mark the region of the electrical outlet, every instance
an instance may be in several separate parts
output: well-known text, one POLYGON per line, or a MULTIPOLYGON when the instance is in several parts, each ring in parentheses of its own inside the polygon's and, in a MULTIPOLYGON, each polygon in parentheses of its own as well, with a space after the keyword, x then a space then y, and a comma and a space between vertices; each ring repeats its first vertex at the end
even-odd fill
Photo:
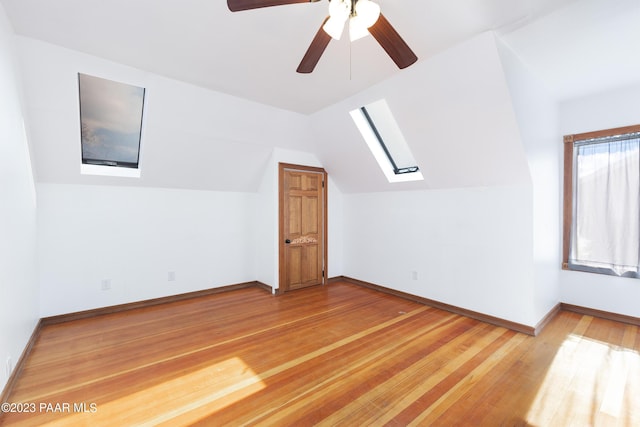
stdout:
POLYGON ((412 271, 412 280, 418 280, 418 272, 416 271, 412 271))
POLYGON ((103 279, 101 282, 101 289, 102 291, 106 291, 111 289, 111 279, 103 279))
POLYGON ((175 281, 176 279, 176 275, 174 271, 169 271, 168 274, 168 281, 175 281))

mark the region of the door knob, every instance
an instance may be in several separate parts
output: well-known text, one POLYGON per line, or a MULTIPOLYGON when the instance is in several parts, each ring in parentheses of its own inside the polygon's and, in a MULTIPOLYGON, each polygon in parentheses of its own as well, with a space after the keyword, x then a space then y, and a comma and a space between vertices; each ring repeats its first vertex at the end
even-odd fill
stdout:
POLYGON ((285 242, 286 244, 290 244, 291 242, 291 240, 290 239, 286 239, 285 242))

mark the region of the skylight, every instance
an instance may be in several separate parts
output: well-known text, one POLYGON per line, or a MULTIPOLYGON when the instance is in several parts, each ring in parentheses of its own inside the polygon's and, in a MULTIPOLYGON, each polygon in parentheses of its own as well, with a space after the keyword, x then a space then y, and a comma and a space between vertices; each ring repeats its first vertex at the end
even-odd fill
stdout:
POLYGON ((350 112, 352 118, 387 179, 391 183, 423 180, 424 178, 398 125, 394 118, 392 113, 384 99, 366 105, 350 112))
POLYGON ((82 160, 81 173, 86 174, 135 177, 140 177, 139 162, 145 89, 143 88, 83 74, 79 74, 79 88, 82 160))

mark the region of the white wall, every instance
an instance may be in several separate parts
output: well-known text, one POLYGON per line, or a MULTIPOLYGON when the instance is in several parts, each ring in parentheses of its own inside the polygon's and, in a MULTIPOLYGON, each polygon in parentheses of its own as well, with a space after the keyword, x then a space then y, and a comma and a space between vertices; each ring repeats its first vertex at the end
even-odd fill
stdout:
POLYGON ((52 184, 38 184, 39 259, 41 290, 41 313, 43 317, 153 298, 255 280, 252 247, 255 235, 252 220, 256 205, 256 194, 243 193, 125 187, 52 184), (102 280, 111 281, 111 290, 102 290, 102 280), (175 281, 168 281, 169 271, 175 272, 175 281))
POLYGON ((559 292, 559 278, 561 258, 561 210, 560 199, 562 143, 557 139, 558 125, 558 110, 557 103, 545 87, 506 44, 499 40, 497 44, 504 69, 522 142, 524 146, 533 186, 533 245, 535 288, 535 297, 534 304, 536 316, 540 320, 560 301, 559 292))
POLYGON ((485 33, 415 65, 394 77, 311 116, 318 156, 343 193, 343 270, 345 275, 532 326, 538 322, 540 310, 536 310, 533 265, 533 200, 531 178, 504 70, 493 34, 485 33), (423 182, 389 184, 351 121, 348 111, 382 98, 386 99, 425 177, 423 182), (413 270, 418 272, 418 280, 411 280, 413 270))
POLYGON ((328 178, 328 266, 327 279, 344 275, 344 197, 332 176, 329 173, 328 178))
POLYGON ((24 126, 21 95, 18 89, 21 83, 17 77, 14 53, 15 41, 13 31, 7 19, 3 6, 0 5, 0 160, 2 164, 0 168, 0 390, 4 387, 9 377, 6 368, 8 358, 12 367, 17 362, 38 320, 38 292, 36 266, 36 199, 28 145, 24 126))
POLYGON ((532 218, 531 189, 525 186, 375 193, 344 195, 344 275, 531 326, 538 322, 533 309, 532 218), (412 280, 414 270, 417 274, 417 280, 412 280))
MULTIPOLYGON (((557 138, 560 144, 563 135, 572 134, 631 125, 640 124, 640 85, 634 85, 582 98, 572 100, 561 103, 559 111, 560 133, 557 138)), ((562 271, 560 277, 560 290, 561 300, 566 303, 633 316, 640 317, 640 283, 638 279, 626 278, 571 271, 562 271)))
POLYGON ((312 153, 309 117, 190 85, 102 59, 21 36, 19 44, 28 115, 35 148, 40 193, 40 249, 41 315, 46 316, 128 302, 250 280, 258 280, 277 288, 277 163, 281 161, 316 166, 322 165, 312 153), (140 164, 142 175, 140 179, 80 175, 80 145, 77 76, 79 72, 146 87, 146 103, 140 164), (111 279, 112 288, 108 292, 100 289, 102 280, 111 279), (177 282, 167 283, 167 271, 176 271, 177 282), (122 245, 128 235, 136 237, 132 244, 122 245))

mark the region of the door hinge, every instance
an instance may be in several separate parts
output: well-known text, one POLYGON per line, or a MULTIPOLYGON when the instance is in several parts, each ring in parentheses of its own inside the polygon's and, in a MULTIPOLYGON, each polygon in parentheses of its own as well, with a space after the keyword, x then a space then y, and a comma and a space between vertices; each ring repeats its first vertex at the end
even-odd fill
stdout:
POLYGON ((322 274, 323 279, 325 276, 325 272, 323 269, 322 274))
POLYGON ((326 187, 325 186, 325 182, 323 179, 322 184, 322 188, 326 187))

